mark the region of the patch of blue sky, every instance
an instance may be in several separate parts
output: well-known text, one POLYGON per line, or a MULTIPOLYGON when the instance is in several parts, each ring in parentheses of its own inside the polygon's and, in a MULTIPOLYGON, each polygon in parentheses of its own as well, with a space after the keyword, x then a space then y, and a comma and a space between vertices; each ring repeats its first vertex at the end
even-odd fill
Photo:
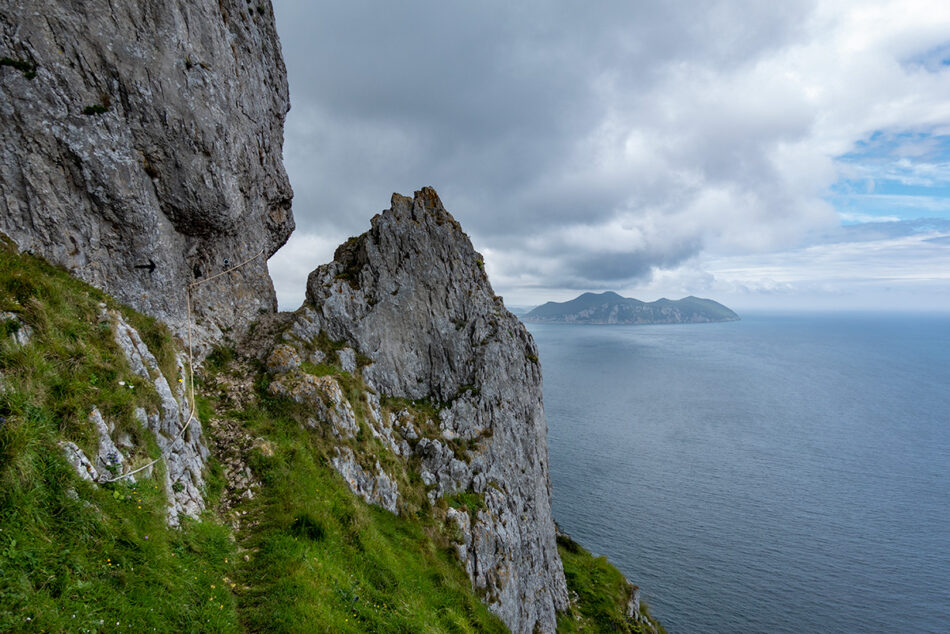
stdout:
POLYGON ((867 138, 856 143, 853 150, 835 158, 840 178, 830 189, 825 199, 838 210, 844 224, 848 224, 876 219, 884 220, 909 219, 927 217, 950 218, 950 135, 941 132, 913 130, 896 132, 878 130, 867 138))
POLYGON ((856 142, 853 150, 838 157, 838 160, 848 162, 861 162, 874 159, 884 159, 915 158, 921 160, 926 159, 932 161, 950 160, 950 135, 945 128, 932 128, 924 130, 886 131, 880 130, 873 133, 866 139, 856 142))
POLYGON ((913 56, 904 60, 903 65, 907 67, 916 68, 920 68, 932 72, 940 72, 943 68, 950 65, 950 43, 945 43, 913 56))
POLYGON ((826 196, 826 200, 835 207, 841 217, 842 224, 849 224, 878 221, 911 220, 925 218, 937 218, 950 220, 950 197, 934 196, 853 193, 849 194, 826 196))

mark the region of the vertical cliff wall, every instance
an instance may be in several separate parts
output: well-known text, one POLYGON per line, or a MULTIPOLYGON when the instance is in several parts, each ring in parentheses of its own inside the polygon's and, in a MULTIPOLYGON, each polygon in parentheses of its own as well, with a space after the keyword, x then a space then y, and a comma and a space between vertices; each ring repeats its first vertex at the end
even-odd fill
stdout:
POLYGON ((216 338, 224 330, 243 327, 260 311, 274 311, 277 304, 265 260, 285 242, 294 226, 290 208, 292 192, 281 162, 283 123, 289 105, 286 77, 270 3, 235 0, 139 0, 135 2, 38 0, 23 2, 2 1, 0 21, 0 230, 13 238, 21 249, 36 252, 143 312, 156 316, 180 332, 185 321, 185 286, 264 251, 244 268, 200 287, 194 292, 199 329, 204 338, 216 338))
MULTIPOLYGON (((457 550, 465 568, 491 608, 514 632, 555 631, 557 611, 568 607, 565 578, 557 550, 551 507, 540 367, 533 338, 492 292, 481 257, 431 188, 425 188, 410 198, 394 194, 391 208, 373 218, 371 230, 337 248, 334 261, 315 270, 308 279, 307 300, 290 331, 291 339, 305 344, 327 336, 353 348, 340 357, 359 356, 363 362, 349 364, 378 396, 428 401, 437 412, 436 437, 420 439, 411 425, 403 425, 401 434, 411 441, 393 449, 419 468, 433 503, 440 496, 469 492, 483 497, 484 506, 472 515, 449 511, 461 535, 457 550)), ((388 477, 382 474, 375 478, 347 478, 369 501, 388 477)), ((383 437, 402 422, 384 423, 383 437)))

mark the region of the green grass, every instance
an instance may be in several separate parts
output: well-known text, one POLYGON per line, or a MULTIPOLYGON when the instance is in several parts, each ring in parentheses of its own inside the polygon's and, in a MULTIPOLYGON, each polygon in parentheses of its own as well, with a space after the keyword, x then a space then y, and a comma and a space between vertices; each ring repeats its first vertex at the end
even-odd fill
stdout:
POLYGON ((397 516, 367 505, 353 496, 337 473, 320 458, 320 449, 311 445, 313 440, 289 420, 284 430, 268 435, 275 443, 273 457, 257 456, 256 470, 263 478, 263 490, 252 507, 253 517, 262 523, 241 544, 252 553, 241 578, 251 587, 239 600, 243 625, 250 631, 316 631, 341 632, 389 631, 416 632, 458 632, 505 631, 471 590, 471 585, 445 540, 440 539, 436 522, 397 516))
MULTIPOLYGON (((7 336, 0 339, 0 369, 4 383, 0 402, 0 631, 238 631, 235 601, 223 578, 234 574, 234 547, 224 526, 212 521, 188 522, 182 531, 168 531, 165 522, 166 499, 157 480, 143 479, 135 487, 122 483, 100 488, 79 480, 56 443, 63 438, 75 441, 89 453, 95 453, 97 438, 86 419, 94 406, 107 418, 128 431, 142 449, 130 456, 133 464, 158 455, 153 439, 133 422, 132 413, 138 406, 155 407, 158 395, 131 373, 112 338, 108 323, 99 323, 99 302, 118 307, 109 297, 33 257, 18 255, 8 241, 0 238, 0 305, 34 330, 30 343, 19 347, 7 336)), ((123 308, 166 368, 174 358, 174 347, 165 327, 123 308)))
MULTIPOLYGON (((625 610, 631 594, 627 579, 604 557, 596 557, 568 537, 560 534, 557 540, 569 590, 577 594, 577 606, 558 616, 558 631, 566 633, 577 632, 621 632, 631 634, 648 631, 625 617, 625 610)), ((659 632, 665 634, 665 630, 648 615, 645 603, 641 602, 641 613, 648 618, 659 632)))
POLYGON ((465 509, 469 514, 473 514, 485 507, 484 495, 468 491, 462 491, 450 496, 447 500, 448 506, 457 509, 465 509))

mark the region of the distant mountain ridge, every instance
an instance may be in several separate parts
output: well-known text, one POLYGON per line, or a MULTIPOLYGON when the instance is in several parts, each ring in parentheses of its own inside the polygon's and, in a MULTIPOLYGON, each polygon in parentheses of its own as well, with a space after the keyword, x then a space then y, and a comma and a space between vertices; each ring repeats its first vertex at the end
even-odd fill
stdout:
POLYGON ((549 302, 533 309, 522 318, 526 321, 540 323, 611 324, 655 324, 700 323, 735 321, 741 319, 734 311, 713 300, 691 296, 678 300, 660 299, 653 302, 644 302, 636 299, 623 297, 611 291, 598 294, 587 292, 568 302, 549 302))

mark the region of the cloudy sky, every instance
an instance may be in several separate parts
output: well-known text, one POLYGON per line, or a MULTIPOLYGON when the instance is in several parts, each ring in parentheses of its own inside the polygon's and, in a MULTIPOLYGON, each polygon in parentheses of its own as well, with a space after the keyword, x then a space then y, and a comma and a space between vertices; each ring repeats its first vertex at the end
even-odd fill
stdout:
POLYGON ((368 229, 370 216, 388 207, 390 195, 432 185, 484 255, 493 286, 509 305, 531 305, 607 289, 646 300, 692 294, 717 299, 735 308, 950 308, 950 4, 943 0, 857 1, 559 1, 479 2, 344 0, 336 2, 274 0, 293 103, 285 131, 285 163, 295 191, 296 234, 270 262, 282 309, 294 309, 302 302, 307 272, 331 258, 336 244, 368 229))

